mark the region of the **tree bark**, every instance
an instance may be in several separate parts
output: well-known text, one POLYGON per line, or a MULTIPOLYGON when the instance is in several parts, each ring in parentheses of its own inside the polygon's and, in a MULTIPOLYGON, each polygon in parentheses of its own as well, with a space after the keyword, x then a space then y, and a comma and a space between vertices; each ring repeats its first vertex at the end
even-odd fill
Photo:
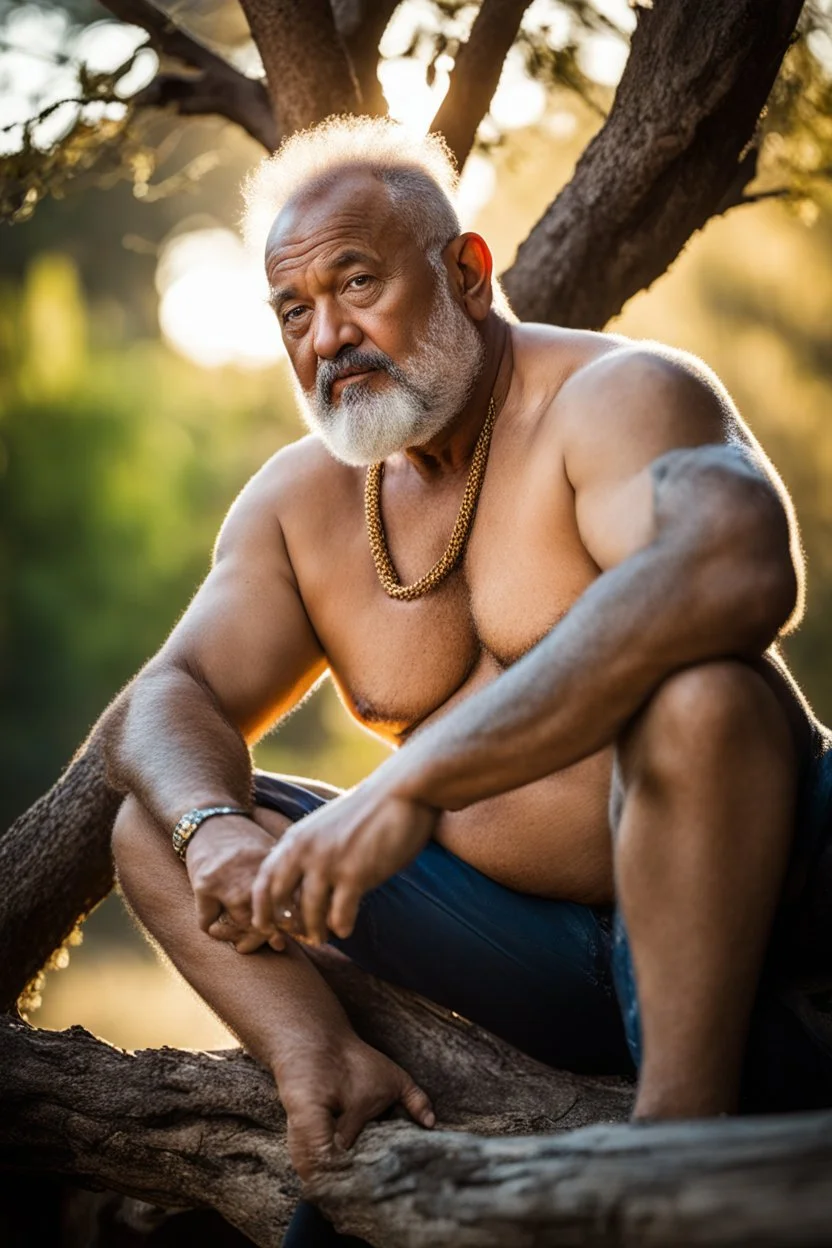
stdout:
POLYGON ((438 1244, 466 1248, 539 1248, 581 1244, 585 1248, 699 1248, 706 1244, 714 1248, 815 1248, 832 1243, 832 1114, 817 1113, 778 1118, 663 1124, 596 1126, 558 1136, 484 1139, 467 1134, 423 1133, 403 1125, 372 1129, 361 1139, 353 1164, 327 1173, 311 1193, 339 1228, 390 1248, 429 1248, 438 1244))
POLYGON ((265 68, 268 91, 278 128, 285 135, 313 125, 334 114, 355 113, 360 111, 359 92, 344 45, 339 35, 329 0, 240 0, 265 68))
POLYGON ((574 175, 518 250, 515 262, 502 278, 519 318, 600 330, 628 299, 664 273, 693 233, 704 225, 736 183, 737 166, 751 138, 796 25, 803 0, 771 0, 763 6, 755 0, 663 0, 650 8, 640 7, 630 53, 608 120, 578 161, 574 175))
POLYGON ((110 845, 111 828, 122 797, 109 787, 97 741, 92 737, 52 789, 25 813, 0 838, 0 875, 4 882, 0 895, 0 1011, 8 1011, 78 924, 113 888, 113 869, 110 845))
MULTIPOLYGON (((277 1245, 301 1190, 287 1158, 284 1116, 270 1075, 243 1053, 201 1054, 164 1049, 130 1055, 99 1042, 78 1027, 61 1034, 35 1030, 7 1017, 0 1024, 0 1165, 62 1173, 167 1207, 212 1207, 261 1246, 277 1245)), ((598 1120, 621 1121, 629 1111, 632 1090, 621 1081, 588 1078, 552 1071, 442 1008, 366 975, 332 950, 315 951, 315 960, 344 1005, 359 1033, 410 1071, 435 1099, 442 1128, 437 1137, 452 1139, 451 1128, 488 1134, 564 1130, 598 1120)), ((426 1133, 414 1125, 385 1123, 363 1141, 377 1176, 379 1154, 426 1133)), ((344 1163, 357 1170, 363 1165, 360 1151, 339 1163, 334 1191, 344 1192, 344 1163)), ((387 1218, 383 1218, 371 1242, 388 1243, 387 1218)), ((332 1210, 339 1210, 344 1198, 339 1193, 329 1198, 332 1210)), ((349 1210, 342 1219, 346 1227, 362 1215, 349 1210)))

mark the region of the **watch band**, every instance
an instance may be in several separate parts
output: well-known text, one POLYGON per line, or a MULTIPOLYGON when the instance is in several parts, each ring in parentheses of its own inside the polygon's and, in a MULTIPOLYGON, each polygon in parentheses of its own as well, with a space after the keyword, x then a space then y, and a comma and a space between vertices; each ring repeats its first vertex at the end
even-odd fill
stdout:
POLYGON ((236 815, 251 818, 251 811, 230 806, 214 806, 203 808, 194 808, 183 814, 174 827, 172 835, 173 848, 182 861, 184 861, 189 843, 200 826, 209 818, 221 815, 236 815))

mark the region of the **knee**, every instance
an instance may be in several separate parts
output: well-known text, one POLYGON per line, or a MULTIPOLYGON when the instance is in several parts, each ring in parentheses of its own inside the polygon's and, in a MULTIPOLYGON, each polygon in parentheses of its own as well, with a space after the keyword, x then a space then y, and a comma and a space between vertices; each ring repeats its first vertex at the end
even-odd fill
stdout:
POLYGON ((636 770, 673 780, 690 773, 695 764, 712 762, 723 767, 728 766, 733 752, 754 745, 770 746, 777 750, 789 750, 789 733, 784 713, 774 693, 762 675, 749 665, 738 660, 721 660, 696 665, 672 674, 658 688, 624 734, 619 744, 619 760, 624 776, 636 770))

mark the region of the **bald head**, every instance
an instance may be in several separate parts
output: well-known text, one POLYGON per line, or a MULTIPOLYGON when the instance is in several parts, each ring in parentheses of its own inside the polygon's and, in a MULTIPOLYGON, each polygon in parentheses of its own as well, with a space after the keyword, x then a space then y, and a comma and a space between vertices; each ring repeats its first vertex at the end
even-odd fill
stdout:
POLYGON ((397 245, 412 245, 424 253, 427 249, 422 246, 422 240, 414 238, 406 208, 394 196, 389 186, 369 167, 353 167, 323 175, 300 186, 281 208, 275 217, 266 239, 266 261, 292 247, 299 240, 314 235, 345 229, 374 242, 394 234, 397 245))

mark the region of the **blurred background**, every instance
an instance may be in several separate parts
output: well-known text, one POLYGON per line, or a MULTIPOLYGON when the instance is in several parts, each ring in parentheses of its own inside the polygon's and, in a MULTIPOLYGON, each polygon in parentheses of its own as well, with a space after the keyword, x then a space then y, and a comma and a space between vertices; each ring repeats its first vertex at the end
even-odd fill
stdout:
MULTIPOLYGON (((0 229, 0 816, 5 826, 51 784, 108 701, 156 649, 204 576, 219 523, 238 490, 266 458, 301 432, 257 260, 245 252, 238 231, 241 179, 261 154, 255 144, 226 122, 161 120, 112 167, 0 229)), ((638 338, 655 338, 696 353, 719 374, 793 493, 801 522, 809 568, 808 616, 785 650, 817 714, 832 722, 832 647, 826 626, 832 597, 832 212, 821 194, 795 203, 772 197, 717 217, 692 239, 666 275, 631 301, 608 328, 638 338)), ((477 148, 466 166, 460 197, 465 226, 482 232, 504 268, 597 129, 623 67, 634 16, 624 0, 596 0, 611 26, 571 42, 566 8, 541 0, 526 15, 531 30, 570 49, 573 89, 530 72, 528 58, 511 55, 477 148)), ((49 1028, 81 1023, 111 1042, 133 1048, 161 1044, 214 1048, 231 1042, 223 1028, 139 936, 116 896, 91 917, 66 969, 49 975, 35 1022, 49 1028)), ((142 36, 81 1, 51 6, 0 3, 0 151, 13 158, 21 149, 23 119, 47 111, 33 138, 44 151, 78 119, 59 102, 68 92, 60 73, 73 60, 105 73, 124 63, 142 36)), ((327 684, 257 749, 258 765, 352 785, 380 761, 385 748, 351 723, 327 684)), ((424 131, 447 85, 447 65, 419 41, 441 17, 430 0, 405 0, 384 36, 383 87, 394 116, 424 131)), ((831 40, 817 32, 810 52, 828 89, 831 40)), ((119 104, 101 105, 89 125, 119 125, 119 104)), ((130 70, 137 82, 154 71, 153 53, 140 52, 130 70)), ((769 170, 777 161, 776 134, 769 149, 769 170)))

